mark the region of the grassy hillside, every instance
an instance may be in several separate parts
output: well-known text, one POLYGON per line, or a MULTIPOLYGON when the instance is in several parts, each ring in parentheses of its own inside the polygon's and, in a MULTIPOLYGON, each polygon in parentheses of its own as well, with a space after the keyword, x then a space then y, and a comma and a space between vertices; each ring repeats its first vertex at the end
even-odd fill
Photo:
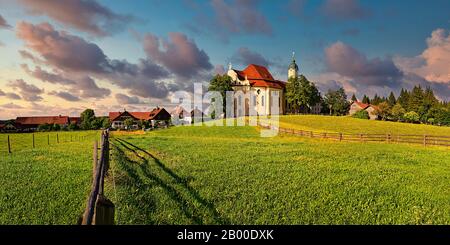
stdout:
MULTIPOLYGON (((117 223, 122 224, 429 224, 450 224, 450 189, 450 154, 447 148, 429 147, 393 144, 334 142, 282 135, 274 138, 261 138, 254 127, 179 127, 149 133, 145 135, 117 136, 113 144, 112 173, 108 180, 107 189, 117 208, 117 223)), ((343 121, 358 123, 352 119, 342 118, 343 121)))
POLYGON ((324 132, 332 132, 339 133, 337 132, 350 133, 364 133, 383 134, 387 133, 396 134, 418 134, 441 135, 450 136, 450 127, 444 127, 428 125, 396 122, 378 121, 359 119, 346 116, 341 117, 331 116, 305 115, 288 115, 280 117, 280 127, 292 128, 300 130, 304 130, 324 132))
MULTIPOLYGON (((90 138, 79 142, 69 142, 44 146, 48 142, 33 149, 25 145, 31 134, 13 135, 16 140, 22 139, 24 146, 11 154, 0 151, 0 224, 76 224, 79 215, 83 212, 90 189, 92 172, 92 151, 94 135, 90 138)), ((75 137, 87 134, 86 132, 63 133, 63 139, 70 134, 75 137)), ((36 134, 40 139, 45 134, 36 134)))

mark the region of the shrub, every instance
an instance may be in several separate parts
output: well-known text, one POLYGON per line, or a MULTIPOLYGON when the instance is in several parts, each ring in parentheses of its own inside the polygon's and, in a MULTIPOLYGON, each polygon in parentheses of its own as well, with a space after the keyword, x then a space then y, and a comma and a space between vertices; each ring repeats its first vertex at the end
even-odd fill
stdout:
POLYGON ((369 118, 369 114, 368 112, 364 110, 361 110, 359 111, 352 115, 354 116, 351 117, 362 119, 369 119, 370 117, 369 118))
POLYGON ((419 122, 420 118, 420 116, 415 111, 411 111, 406 113, 403 115, 403 118, 407 121, 405 122, 410 122, 415 123, 419 122))

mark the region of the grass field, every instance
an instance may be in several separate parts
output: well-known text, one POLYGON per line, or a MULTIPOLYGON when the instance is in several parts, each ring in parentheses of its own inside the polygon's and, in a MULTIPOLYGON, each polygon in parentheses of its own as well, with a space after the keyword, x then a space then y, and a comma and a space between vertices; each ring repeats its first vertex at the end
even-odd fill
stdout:
POLYGON ((289 115, 280 117, 280 125, 281 127, 321 132, 346 133, 382 134, 413 134, 424 135, 422 134, 435 135, 450 136, 450 127, 444 127, 428 125, 393 122, 358 119, 346 116, 341 117, 329 116, 303 115, 289 115))
POLYGON ((97 135, 98 137, 98 132, 94 131, 77 131, 73 132, 69 131, 61 131, 57 132, 49 132, 27 133, 14 133, 10 134, 2 133, 0 135, 0 155, 7 153, 8 149, 8 144, 7 137, 10 136, 10 143, 11 151, 15 152, 29 149, 33 147, 33 134, 34 136, 35 144, 35 148, 43 148, 52 147, 56 144, 60 143, 75 142, 88 141, 92 141, 97 135))
MULTIPOLYGON (((76 224, 79 215, 83 212, 91 185, 92 167, 92 143, 98 132, 67 132, 62 135, 61 141, 71 134, 73 138, 80 136, 91 135, 81 141, 75 142, 56 143, 46 146, 46 140, 47 133, 36 133, 36 139, 45 137, 45 144, 34 149, 25 146, 18 151, 9 154, 2 152, 0 156, 0 224, 76 224)), ((22 139, 23 144, 28 141, 29 133, 20 135, 12 135, 16 139, 22 139)))
MULTIPOLYGON (((283 135, 272 138, 260 138, 257 129, 250 127, 179 127, 148 133, 144 135, 119 135, 113 141, 112 170, 107 183, 107 190, 117 209, 116 221, 120 224, 450 224, 450 178, 450 155, 448 148, 378 143, 351 143, 294 137, 283 135)), ((342 122, 322 125, 323 129, 341 129, 346 122, 359 123, 345 118, 339 118, 342 122)), ((390 126, 386 128, 411 132, 422 126, 403 124, 390 126)), ((448 128, 422 127, 433 129, 435 133, 448 132, 448 128)), ((376 122, 362 121, 371 124, 376 122)))

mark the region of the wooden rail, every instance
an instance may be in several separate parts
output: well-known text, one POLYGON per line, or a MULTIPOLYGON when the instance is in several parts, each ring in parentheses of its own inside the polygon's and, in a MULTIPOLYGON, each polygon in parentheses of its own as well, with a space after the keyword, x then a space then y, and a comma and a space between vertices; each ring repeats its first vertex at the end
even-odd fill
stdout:
MULTIPOLYGON (((385 134, 347 133, 343 133, 321 132, 305 130, 298 130, 287 128, 278 127, 279 132, 303 137, 316 138, 329 139, 341 141, 373 142, 398 143, 403 143, 420 144, 424 146, 432 145, 439 146, 450 146, 450 136, 427 135, 409 134, 398 134, 394 135, 389 133, 385 134)), ((273 127, 267 125, 259 124, 260 127, 268 129, 273 127)))
POLYGON ((104 196, 104 182, 105 176, 109 168, 109 130, 102 131, 100 154, 100 158, 98 160, 98 146, 97 141, 94 142, 93 159, 93 176, 92 187, 83 216, 81 223, 83 225, 110 225, 114 224, 114 210, 115 208, 113 203, 104 196))

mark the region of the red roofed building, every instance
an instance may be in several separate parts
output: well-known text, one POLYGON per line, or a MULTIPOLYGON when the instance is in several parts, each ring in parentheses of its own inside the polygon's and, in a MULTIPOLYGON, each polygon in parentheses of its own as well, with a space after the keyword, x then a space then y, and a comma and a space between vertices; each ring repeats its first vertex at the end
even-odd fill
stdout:
POLYGON ((36 131, 39 126, 40 125, 49 124, 51 125, 56 124, 62 127, 64 126, 68 126, 70 124, 70 120, 68 116, 63 116, 59 115, 61 116, 46 116, 24 117, 18 117, 15 121, 15 125, 18 130, 25 131, 36 131))
POLYGON ((250 114, 250 109, 253 108, 257 115, 283 114, 285 106, 284 91, 286 82, 275 79, 266 67, 254 64, 250 64, 242 71, 234 69, 233 70, 230 64, 227 74, 232 79, 234 91, 242 91, 244 94, 236 93, 234 100, 235 116, 242 116, 250 114), (272 107, 278 107, 278 114, 275 110, 274 112, 272 107))
POLYGON ((376 111, 378 107, 374 105, 368 104, 363 103, 358 101, 354 101, 350 106, 349 115, 352 115, 359 111, 364 110, 365 110, 368 112, 370 120, 375 120, 378 118, 378 114, 377 116, 376 111))
POLYGON ((130 112, 126 111, 122 112, 109 112, 109 119, 111 123, 111 127, 115 129, 126 129, 124 121, 130 118, 134 120, 134 124, 131 129, 138 129, 138 121, 145 121, 149 122, 154 126, 161 123, 167 125, 171 119, 171 115, 163 108, 158 107, 149 112, 130 112))

